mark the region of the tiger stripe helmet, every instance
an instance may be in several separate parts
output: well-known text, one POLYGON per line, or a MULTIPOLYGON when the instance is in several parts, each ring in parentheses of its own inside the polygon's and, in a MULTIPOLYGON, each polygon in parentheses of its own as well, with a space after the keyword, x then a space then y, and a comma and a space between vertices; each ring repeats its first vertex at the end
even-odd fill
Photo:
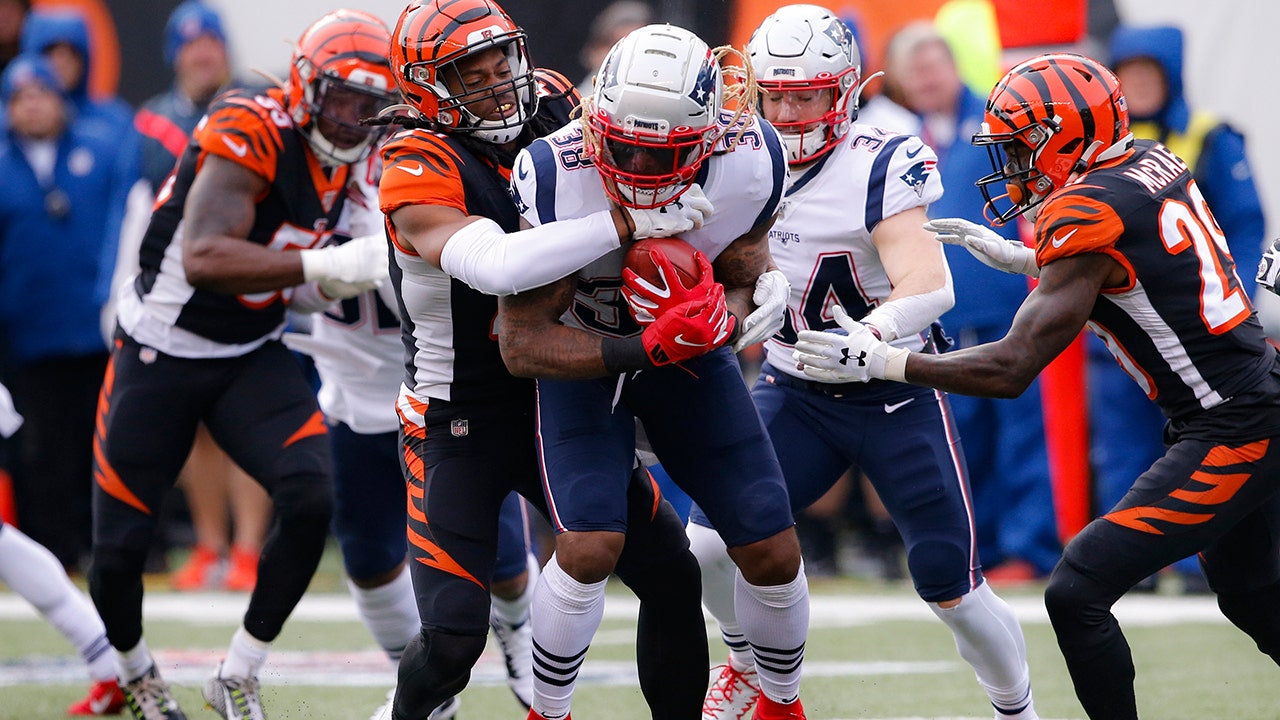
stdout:
POLYGON ((386 60, 391 35, 382 20, 366 12, 344 9, 323 15, 305 30, 295 46, 286 93, 287 109, 317 155, 325 164, 336 165, 354 163, 366 156, 378 131, 358 124, 361 119, 374 116, 397 99, 394 79, 386 60))
POLYGON ((498 5, 488 0, 414 0, 402 12, 393 33, 390 58, 395 81, 406 101, 426 119, 434 122, 446 131, 466 132, 488 143, 503 144, 514 140, 537 111, 538 102, 533 69, 526 49, 526 35, 498 5), (501 79, 491 84, 469 87, 459 68, 459 60, 497 48, 504 54, 509 71, 500 73, 501 79), (479 117, 469 109, 476 101, 486 101, 496 110, 479 117))
POLYGON ((1001 225, 1035 207, 1053 191, 1064 186, 1074 176, 1103 161, 1119 157, 1133 146, 1127 106, 1116 76, 1099 62, 1080 55, 1058 53, 1039 56, 1016 65, 997 83, 988 98, 981 130, 972 136, 972 145, 987 145, 994 172, 976 181, 986 200, 985 213, 994 224, 1001 225), (1018 163, 1007 152, 1015 141, 1031 149, 1029 163, 1018 163), (1006 199, 1013 205, 1002 212, 996 204, 1006 199), (992 185, 1003 186, 1005 192, 992 196, 992 185))

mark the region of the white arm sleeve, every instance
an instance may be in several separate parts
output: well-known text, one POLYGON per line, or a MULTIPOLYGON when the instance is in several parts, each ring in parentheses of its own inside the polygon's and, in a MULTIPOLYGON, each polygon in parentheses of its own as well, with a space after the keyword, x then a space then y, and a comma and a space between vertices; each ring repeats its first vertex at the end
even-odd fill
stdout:
POLYGON ((939 289, 919 294, 896 298, 877 307, 862 318, 861 322, 874 326, 881 334, 881 339, 886 342, 891 342, 900 337, 918 334, 954 305, 954 293, 951 274, 947 267, 944 284, 939 289))
POLYGON ((568 275, 620 246, 611 211, 600 211, 583 218, 559 221, 512 233, 505 233, 497 223, 487 218, 472 223, 455 232, 446 243, 441 254, 441 269, 480 292, 496 295, 514 294, 545 285, 568 275))

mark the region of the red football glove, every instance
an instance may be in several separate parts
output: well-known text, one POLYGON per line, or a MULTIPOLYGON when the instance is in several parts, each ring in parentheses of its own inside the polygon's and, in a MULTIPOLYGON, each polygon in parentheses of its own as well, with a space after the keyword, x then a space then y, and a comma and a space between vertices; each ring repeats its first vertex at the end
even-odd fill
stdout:
POLYGON ((725 301, 723 285, 714 282, 706 298, 682 303, 663 313, 642 332, 641 339, 650 361, 656 366, 681 362, 701 356, 724 344, 732 334, 737 319, 728 312, 725 301))
POLYGON ((650 255, 655 267, 663 281, 660 285, 643 278, 630 268, 623 267, 623 285, 620 292, 629 305, 634 318, 640 325, 648 325, 675 307, 688 302, 707 298, 712 286, 720 285, 714 281, 712 265, 702 251, 695 251, 694 257, 699 271, 699 280, 693 287, 686 287, 679 277, 674 265, 663 251, 655 248, 650 255))

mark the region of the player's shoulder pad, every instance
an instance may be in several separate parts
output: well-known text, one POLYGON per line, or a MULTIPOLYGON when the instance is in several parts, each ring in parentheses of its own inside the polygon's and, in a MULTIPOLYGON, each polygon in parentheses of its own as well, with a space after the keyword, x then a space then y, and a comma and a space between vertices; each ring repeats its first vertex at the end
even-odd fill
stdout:
POLYGON ((285 147, 283 133, 293 131, 295 124, 277 97, 270 93, 258 93, 245 89, 227 91, 216 98, 205 117, 199 123, 193 134, 202 151, 219 156, 246 167, 269 179, 274 178, 279 157, 285 147))
POLYGON ((1038 263, 1042 266, 1056 259, 1084 253, 1104 251, 1114 246, 1124 231, 1124 223, 1112 205, 1105 199, 1106 191, 1102 186, 1086 183, 1065 187, 1054 193, 1043 203, 1035 223, 1035 240, 1038 263))

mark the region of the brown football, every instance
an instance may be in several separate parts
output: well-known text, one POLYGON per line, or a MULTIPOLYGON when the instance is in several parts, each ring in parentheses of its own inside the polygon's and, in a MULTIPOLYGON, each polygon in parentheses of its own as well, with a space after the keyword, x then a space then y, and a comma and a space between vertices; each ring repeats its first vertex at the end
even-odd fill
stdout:
POLYGON ((624 259, 624 265, 649 282, 661 286, 663 282, 650 254, 653 249, 660 249, 675 267, 679 281, 686 288, 693 288, 701 279, 698 264, 695 259, 696 248, 677 237, 649 238, 640 240, 632 244, 624 259))

